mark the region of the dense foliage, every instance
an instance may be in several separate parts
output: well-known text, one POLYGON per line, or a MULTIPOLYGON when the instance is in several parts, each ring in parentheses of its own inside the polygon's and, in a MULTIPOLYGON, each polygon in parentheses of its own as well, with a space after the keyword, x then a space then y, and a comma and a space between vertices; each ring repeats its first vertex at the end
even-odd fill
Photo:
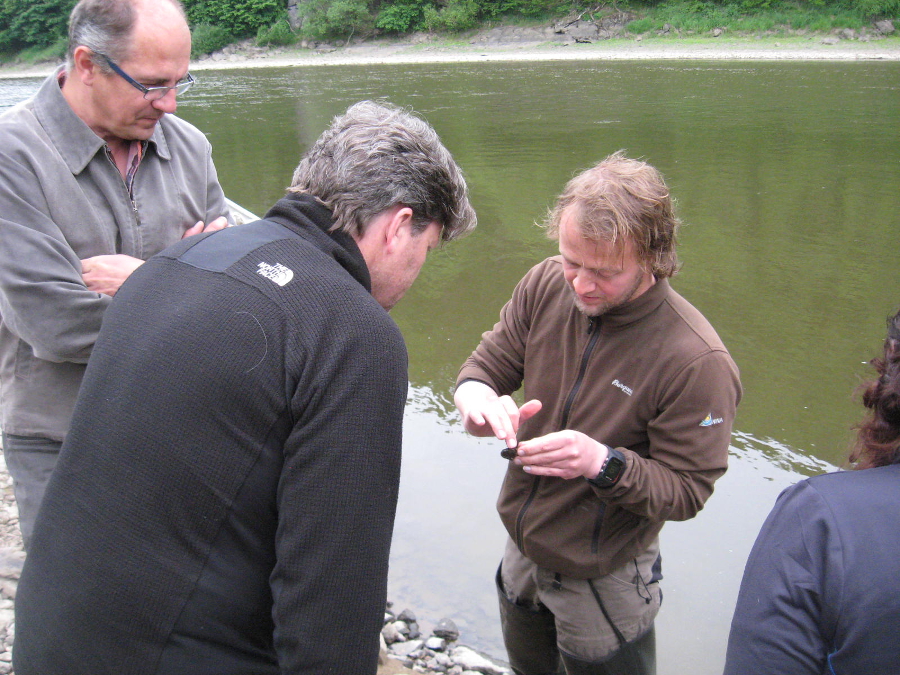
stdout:
POLYGON ((10 51, 19 50, 29 47, 48 47, 66 35, 68 16, 75 4, 76 0, 0 0, 0 51, 10 51))
MULTIPOLYGON (((458 31, 472 28, 486 21, 555 17, 583 11, 600 11, 601 5, 584 0, 183 0, 194 34, 194 56, 213 51, 237 39, 255 36, 259 45, 288 45, 302 38, 313 39, 345 38, 376 33, 399 34, 420 30, 435 31, 458 31)), ((900 18, 900 0, 626 0, 613 3, 618 10, 630 9, 636 19, 628 28, 637 34, 667 24, 683 31, 703 31, 709 26, 729 26, 736 30, 767 30, 782 27, 828 30, 834 27, 858 27, 877 18, 900 18)), ((0 0, 0 53, 43 50, 53 57, 64 50, 67 16, 77 0, 0 0)))
POLYGON ((285 0, 183 0, 190 21, 193 26, 205 23, 224 28, 235 36, 241 37, 255 34, 260 27, 270 25, 285 12, 286 4, 285 0))

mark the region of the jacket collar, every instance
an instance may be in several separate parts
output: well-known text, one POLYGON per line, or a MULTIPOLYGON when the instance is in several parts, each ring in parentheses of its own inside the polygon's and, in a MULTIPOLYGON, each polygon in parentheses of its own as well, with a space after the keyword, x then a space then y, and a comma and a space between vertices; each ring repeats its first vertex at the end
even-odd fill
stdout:
POLYGON ((638 321, 651 314, 664 302, 671 292, 671 287, 667 278, 656 281, 650 288, 638 297, 605 313, 600 317, 601 329, 606 332, 622 329, 638 321))
MULTIPOLYGON (((34 112, 36 117, 69 169, 75 175, 80 174, 101 149, 105 148, 106 143, 90 129, 88 125, 75 114, 62 94, 58 78, 65 68, 61 66, 43 82, 34 99, 34 112)), ((160 120, 148 142, 155 146, 157 155, 166 160, 171 158, 160 120)))
POLYGON ((324 252, 334 258, 351 276, 367 290, 371 293, 371 277, 364 258, 354 239, 347 233, 331 229, 334 225, 333 213, 312 195, 290 193, 277 202, 265 215, 265 219, 276 222, 292 230, 324 252))

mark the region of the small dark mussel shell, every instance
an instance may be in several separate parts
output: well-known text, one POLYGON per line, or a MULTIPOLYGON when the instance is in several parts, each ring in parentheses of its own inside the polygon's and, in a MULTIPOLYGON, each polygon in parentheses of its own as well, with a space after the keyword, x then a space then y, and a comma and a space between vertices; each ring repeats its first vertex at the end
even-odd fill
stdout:
POLYGON ((505 459, 510 460, 514 459, 517 455, 517 447, 508 448, 510 447, 504 447, 500 453, 501 457, 505 459))

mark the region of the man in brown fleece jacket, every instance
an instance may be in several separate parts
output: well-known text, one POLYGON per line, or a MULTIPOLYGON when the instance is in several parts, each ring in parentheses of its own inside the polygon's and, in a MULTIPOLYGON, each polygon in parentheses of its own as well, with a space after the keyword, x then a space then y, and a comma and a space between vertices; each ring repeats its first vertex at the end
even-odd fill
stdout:
POLYGON ((661 569, 658 536, 665 521, 692 519, 711 495, 714 481, 725 472, 730 435, 741 392, 738 370, 712 326, 667 281, 678 269, 675 237, 678 224, 666 184, 655 168, 617 153, 571 180, 548 218, 548 235, 559 241, 559 254, 536 265, 519 283, 496 324, 461 368, 455 398, 467 432, 505 440, 511 460, 498 502, 498 510, 510 536, 497 578, 504 636, 511 665, 519 675, 570 674, 651 675, 656 671, 654 620, 659 608, 661 569), (522 386, 526 402, 521 407, 509 396, 522 386))

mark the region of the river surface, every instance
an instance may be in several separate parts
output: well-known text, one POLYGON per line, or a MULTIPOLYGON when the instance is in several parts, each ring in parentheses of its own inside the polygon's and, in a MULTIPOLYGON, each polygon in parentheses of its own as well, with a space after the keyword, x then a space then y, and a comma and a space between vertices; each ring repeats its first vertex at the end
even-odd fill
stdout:
MULTIPOLYGON (((744 563, 757 531, 781 489, 803 477, 833 469, 843 461, 862 411, 854 392, 883 340, 886 318, 900 305, 900 267, 897 253, 900 189, 900 63, 598 61, 249 69, 199 72, 199 85, 180 102, 179 113, 209 134, 225 193, 261 215, 282 193, 300 156, 335 115, 360 98, 384 98, 422 113, 436 128, 467 174, 480 225, 473 235, 432 255, 415 287, 393 312, 410 350, 410 384, 400 500, 392 555, 390 594, 398 609, 412 608, 427 627, 446 615, 458 622, 463 641, 499 658, 504 656, 492 579, 506 538, 493 507, 505 466, 496 442, 469 438, 461 429, 452 404, 452 384, 460 364, 492 324, 522 273, 555 248, 535 226, 571 175, 619 149, 652 162, 666 175, 684 223, 679 242, 683 268, 672 284, 712 321, 740 367, 745 393, 737 417, 729 468, 703 512, 691 522, 667 524, 662 536, 664 603, 657 623, 659 675, 713 675, 721 672, 729 623, 744 563)), ((34 90, 36 80, 0 81, 0 109, 34 90)))

